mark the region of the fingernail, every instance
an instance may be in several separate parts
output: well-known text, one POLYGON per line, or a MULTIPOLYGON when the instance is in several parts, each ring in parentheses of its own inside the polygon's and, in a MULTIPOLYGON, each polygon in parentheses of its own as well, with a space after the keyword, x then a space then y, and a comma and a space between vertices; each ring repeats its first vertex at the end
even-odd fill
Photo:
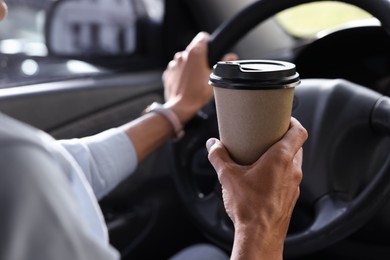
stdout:
POLYGON ((210 140, 209 138, 207 142, 206 143, 206 147, 208 152, 209 152, 212 146, 216 143, 216 139, 212 138, 210 140))

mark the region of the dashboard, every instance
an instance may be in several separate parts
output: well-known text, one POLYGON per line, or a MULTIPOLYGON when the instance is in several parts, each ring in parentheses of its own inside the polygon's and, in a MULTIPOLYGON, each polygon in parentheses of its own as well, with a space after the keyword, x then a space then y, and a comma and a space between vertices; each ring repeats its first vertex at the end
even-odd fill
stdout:
POLYGON ((306 46, 300 49, 294 61, 302 78, 342 78, 367 87, 388 96, 390 95, 390 38, 381 26, 358 26, 339 30, 328 34, 318 39, 306 46))

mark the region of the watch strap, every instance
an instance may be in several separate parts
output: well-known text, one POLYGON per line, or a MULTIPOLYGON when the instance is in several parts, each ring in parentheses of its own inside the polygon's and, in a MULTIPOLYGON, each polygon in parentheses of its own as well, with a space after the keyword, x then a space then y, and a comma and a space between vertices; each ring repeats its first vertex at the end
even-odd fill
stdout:
POLYGON ((179 139, 180 138, 184 135, 183 125, 181 123, 179 119, 175 113, 169 108, 165 107, 161 104, 157 102, 154 102, 146 108, 145 112, 147 113, 154 112, 163 116, 169 121, 173 128, 175 133, 175 137, 179 139))

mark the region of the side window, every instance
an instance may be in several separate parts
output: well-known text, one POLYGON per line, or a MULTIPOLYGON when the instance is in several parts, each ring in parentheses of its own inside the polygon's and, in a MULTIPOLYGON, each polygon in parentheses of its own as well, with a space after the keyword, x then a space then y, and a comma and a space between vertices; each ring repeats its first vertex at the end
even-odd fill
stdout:
POLYGON ((109 73, 114 70, 134 70, 154 68, 161 65, 160 58, 162 54, 161 47, 162 31, 165 8, 165 0, 6 0, 10 14, 0 25, 0 58, 1 62, 0 79, 0 88, 4 88, 71 78, 75 78, 98 73, 109 73))

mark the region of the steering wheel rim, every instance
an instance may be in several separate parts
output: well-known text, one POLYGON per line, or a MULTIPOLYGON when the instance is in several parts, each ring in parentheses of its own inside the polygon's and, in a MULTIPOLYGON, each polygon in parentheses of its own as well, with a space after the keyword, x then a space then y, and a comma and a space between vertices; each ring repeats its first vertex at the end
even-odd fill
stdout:
MULTIPOLYGON (((360 227, 375 214, 377 210, 385 201, 386 196, 390 194, 390 188, 385 184, 390 182, 390 177, 385 176, 390 172, 390 157, 387 157, 380 170, 366 187, 350 202, 345 202, 329 195, 323 196, 316 205, 318 206, 317 220, 309 227, 300 232, 287 236, 285 243, 285 257, 298 257, 319 250, 349 235, 360 227)), ((243 36, 256 25, 275 14, 288 8, 305 3, 314 2, 309 0, 288 0, 284 1, 262 0, 254 3, 220 26, 211 36, 211 40, 209 44, 209 61, 210 67, 243 36)), ((390 114, 390 107, 377 104, 387 104, 389 99, 373 92, 364 92, 363 96, 367 96, 369 100, 368 113, 370 117, 370 122, 375 129, 385 129, 386 134, 382 132, 378 135, 389 136, 389 127, 380 120, 376 119, 375 115, 390 114)), ((390 9, 390 0, 372 0, 368 1, 354 0, 343 0, 343 2, 357 6, 367 11, 380 20, 385 30, 390 34, 390 18, 387 14, 390 9)), ((191 205, 190 209, 191 215, 198 214, 194 219, 204 228, 218 225, 218 223, 208 223, 206 216, 199 212, 200 208, 211 207, 217 207, 215 198, 209 200, 209 204, 202 204, 199 209, 195 198, 188 198, 188 190, 194 188, 192 184, 183 186, 183 182, 175 178, 180 186, 179 190, 187 205, 191 205)), ((198 144, 206 142, 211 127, 214 137, 218 134, 213 124, 215 117, 214 111, 210 110, 206 117, 196 119, 201 122, 202 126, 196 125, 200 122, 191 122, 189 127, 201 137, 195 140, 191 140, 191 146, 184 149, 195 149, 198 144)), ((207 236, 226 249, 230 249, 233 239, 233 235, 228 223, 224 220, 226 228, 221 228, 217 234, 206 232, 207 236)), ((354 86, 350 88, 350 82, 341 82, 342 86, 350 90, 353 95, 356 89, 360 94, 361 88, 354 86)), ((221 214, 221 209, 212 210, 212 214, 217 215, 221 214)), ((176 157, 184 151, 176 148, 176 157)), ((328 84, 327 81, 319 81, 317 85, 328 84)), ((179 168, 185 166, 186 162, 179 162, 179 168)), ((341 84, 332 82, 334 89, 341 84)), ((226 216, 220 218, 225 220, 226 216)), ((185 138, 182 142, 186 142, 185 138)))
MULTIPOLYGON (((289 0, 281 1, 259 0, 245 8, 236 15, 222 24, 212 33, 209 44, 208 58, 210 67, 212 67, 235 43, 257 25, 281 11, 298 5, 313 2, 327 1, 325 0, 289 0)), ((390 16, 386 12, 390 7, 390 0, 374 0, 370 1, 358 0, 340 0, 338 1, 357 6, 371 14, 379 20, 388 34, 390 34, 390 16)))

